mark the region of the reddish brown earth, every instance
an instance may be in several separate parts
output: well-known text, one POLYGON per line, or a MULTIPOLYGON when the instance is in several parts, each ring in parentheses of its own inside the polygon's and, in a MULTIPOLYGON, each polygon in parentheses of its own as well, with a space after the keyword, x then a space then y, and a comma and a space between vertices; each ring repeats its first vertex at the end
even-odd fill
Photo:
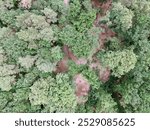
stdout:
MULTIPOLYGON (((96 18, 93 24, 97 27, 103 28, 104 31, 99 34, 99 49, 98 47, 94 53, 93 51, 93 62, 89 64, 89 67, 96 71, 98 71, 99 77, 99 79, 103 82, 107 82, 109 79, 111 73, 109 68, 107 67, 105 68, 101 66, 100 62, 94 55, 102 49, 106 48, 105 47, 105 44, 108 39, 108 38, 117 36, 116 35, 116 33, 111 30, 106 24, 100 24, 99 21, 101 18, 105 16, 107 11, 111 9, 112 0, 108 0, 105 2, 99 2, 99 0, 91 0, 94 9, 95 8, 99 8, 103 11, 102 12, 97 14, 96 17, 96 18)), ((62 51, 63 49, 64 54, 64 58, 59 62, 58 63, 57 68, 55 72, 58 73, 62 73, 67 72, 68 68, 68 60, 72 60, 73 61, 78 65, 82 64, 86 64, 88 63, 88 59, 83 58, 79 58, 73 54, 73 53, 70 48, 66 45, 64 45, 62 51)), ((73 81, 75 85, 75 93, 77 97, 78 98, 88 95, 88 93, 90 89, 90 85, 87 79, 86 79, 80 74, 78 74, 73 77, 73 81)))

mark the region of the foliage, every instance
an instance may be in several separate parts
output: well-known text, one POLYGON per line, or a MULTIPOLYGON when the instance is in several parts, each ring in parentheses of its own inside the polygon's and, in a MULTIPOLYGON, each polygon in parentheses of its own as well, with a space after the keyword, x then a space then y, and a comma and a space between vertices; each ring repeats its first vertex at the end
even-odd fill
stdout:
POLYGON ((72 112, 100 113, 115 112, 150 112, 150 29, 150 0, 114 0, 111 5, 109 0, 70 0, 67 4, 62 0, 0 0, 0 112, 45 112, 49 113, 72 112))
POLYGON ((74 91, 69 80, 69 79, 68 75, 58 74, 56 77, 56 79, 52 78, 51 76, 46 79, 40 79, 37 81, 30 87, 31 91, 30 96, 29 94, 29 99, 32 105, 44 105, 44 109, 43 112, 73 112, 75 111, 76 103, 76 98, 74 94, 74 91), (63 83, 63 88, 62 86, 63 83))
POLYGON ((115 3, 115 1, 112 6, 112 9, 110 13, 110 19, 112 22, 112 26, 116 26, 116 28, 122 30, 123 32, 126 31, 132 27, 132 21, 134 14, 132 11, 132 10, 129 9, 125 6, 118 2, 119 3, 115 3))
POLYGON ((117 76, 115 77, 120 77, 125 74, 127 73, 134 68, 137 61, 137 57, 136 59, 137 56, 134 54, 133 50, 123 50, 119 51, 107 51, 106 54, 105 53, 101 59, 102 63, 107 66, 112 70, 112 75, 117 76))

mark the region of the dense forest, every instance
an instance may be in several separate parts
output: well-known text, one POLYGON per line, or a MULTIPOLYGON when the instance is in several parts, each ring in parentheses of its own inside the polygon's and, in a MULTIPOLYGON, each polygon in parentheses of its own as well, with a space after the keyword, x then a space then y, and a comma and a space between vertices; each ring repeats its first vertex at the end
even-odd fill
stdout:
POLYGON ((40 113, 42 112, 47 113, 141 113, 150 112, 150 0, 0 0, 0 112, 5 113, 9 112, 40 113))

